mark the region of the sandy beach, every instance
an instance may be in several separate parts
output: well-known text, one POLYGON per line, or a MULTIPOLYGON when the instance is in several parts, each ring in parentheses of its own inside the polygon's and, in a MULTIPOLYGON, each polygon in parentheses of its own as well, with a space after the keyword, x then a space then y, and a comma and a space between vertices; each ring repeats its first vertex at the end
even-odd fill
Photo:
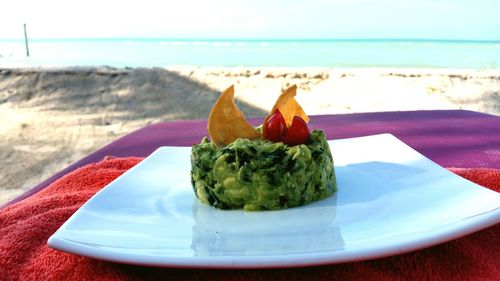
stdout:
POLYGON ((0 164, 1 168, 0 187, 0 204, 13 198, 60 170, 102 146, 132 131, 152 123, 184 119, 206 119, 210 110, 220 91, 231 85, 235 85, 237 102, 248 118, 264 116, 271 107, 282 89, 296 83, 298 87, 298 99, 308 115, 363 112, 438 109, 467 109, 496 115, 500 115, 500 70, 402 69, 355 68, 351 69, 258 67, 252 68, 220 68, 183 66, 164 68, 117 68, 105 67, 83 68, 0 68, 0 164))

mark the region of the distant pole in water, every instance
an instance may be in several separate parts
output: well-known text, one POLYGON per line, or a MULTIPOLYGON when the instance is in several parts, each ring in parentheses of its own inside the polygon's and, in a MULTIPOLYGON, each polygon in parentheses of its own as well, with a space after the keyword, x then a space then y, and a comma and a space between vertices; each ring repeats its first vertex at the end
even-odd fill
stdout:
POLYGON ((28 40, 26 28, 26 24, 24 24, 24 32, 25 40, 26 54, 28 58, 29 56, 28 40))

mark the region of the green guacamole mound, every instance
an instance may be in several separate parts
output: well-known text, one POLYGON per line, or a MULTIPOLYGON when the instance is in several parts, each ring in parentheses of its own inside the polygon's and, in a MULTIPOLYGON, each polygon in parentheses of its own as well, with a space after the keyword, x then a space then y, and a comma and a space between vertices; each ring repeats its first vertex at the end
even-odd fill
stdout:
POLYGON ((276 143, 260 139, 256 140, 240 139, 222 148, 218 148, 205 137, 200 144, 192 146, 191 161, 192 167, 191 176, 193 189, 198 199, 203 202, 222 209, 267 210, 272 210, 304 205, 317 200, 323 199, 333 194, 336 189, 336 183, 331 152, 322 130, 316 130, 311 133, 310 139, 307 145, 289 146, 281 142, 276 143))

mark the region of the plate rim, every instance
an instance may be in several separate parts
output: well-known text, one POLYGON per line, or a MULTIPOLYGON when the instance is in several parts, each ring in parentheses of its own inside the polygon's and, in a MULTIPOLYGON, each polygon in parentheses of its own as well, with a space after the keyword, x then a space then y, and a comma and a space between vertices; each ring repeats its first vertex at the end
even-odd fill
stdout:
MULTIPOLYGON (((88 200, 50 236, 47 242, 48 247, 65 252, 101 260, 135 265, 176 268, 223 269, 227 268, 238 269, 273 268, 283 268, 315 266, 369 260, 407 253, 441 244, 459 238, 500 223, 500 206, 462 219, 445 224, 431 231, 427 231, 425 237, 415 238, 416 234, 407 236, 404 240, 387 245, 382 245, 357 249, 352 249, 348 252, 331 250, 322 252, 277 255, 233 256, 216 256, 162 257, 129 253, 125 255, 111 251, 100 251, 97 255, 94 247, 60 237, 61 233, 66 225, 71 223, 82 209, 101 193, 112 187, 117 180, 141 167, 147 159, 164 148, 173 149, 187 149, 191 147, 179 146, 161 146, 139 163, 109 183, 95 194, 88 200)), ((328 140, 329 144, 336 141, 375 137, 390 136, 432 163, 458 177, 457 175, 440 166, 395 136, 389 133, 379 134, 333 140, 328 140)), ((464 179, 482 189, 495 193, 497 192, 464 179)))

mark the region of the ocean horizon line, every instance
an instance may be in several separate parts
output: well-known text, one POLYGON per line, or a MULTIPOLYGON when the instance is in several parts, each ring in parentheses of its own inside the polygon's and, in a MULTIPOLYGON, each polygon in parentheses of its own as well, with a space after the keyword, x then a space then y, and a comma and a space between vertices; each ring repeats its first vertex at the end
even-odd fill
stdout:
MULTIPOLYGON (((194 38, 154 37, 73 37, 71 38, 28 38, 29 41, 36 42, 67 42, 98 41, 107 42, 130 41, 152 42, 156 41, 175 42, 236 42, 259 43, 263 42, 276 43, 287 43, 291 42, 312 43, 340 43, 344 42, 349 43, 378 43, 391 42, 428 43, 459 43, 469 44, 473 43, 496 44, 500 44, 500 40, 453 39, 441 39, 419 38, 194 38)), ((24 38, 0 38, 0 42, 15 42, 24 41, 24 38)))
POLYGON ((485 41, 429 39, 372 39, 340 39, 324 38, 318 39, 247 38, 243 39, 213 38, 161 38, 143 37, 138 38, 122 37, 118 38, 87 38, 29 39, 29 58, 27 55, 25 40, 5 41, 0 40, 0 64, 20 62, 32 65, 50 63, 60 65, 79 65, 151 66, 170 65, 231 66, 239 65, 244 66, 324 66, 347 67, 393 66, 467 68, 500 69, 500 41, 485 41))

